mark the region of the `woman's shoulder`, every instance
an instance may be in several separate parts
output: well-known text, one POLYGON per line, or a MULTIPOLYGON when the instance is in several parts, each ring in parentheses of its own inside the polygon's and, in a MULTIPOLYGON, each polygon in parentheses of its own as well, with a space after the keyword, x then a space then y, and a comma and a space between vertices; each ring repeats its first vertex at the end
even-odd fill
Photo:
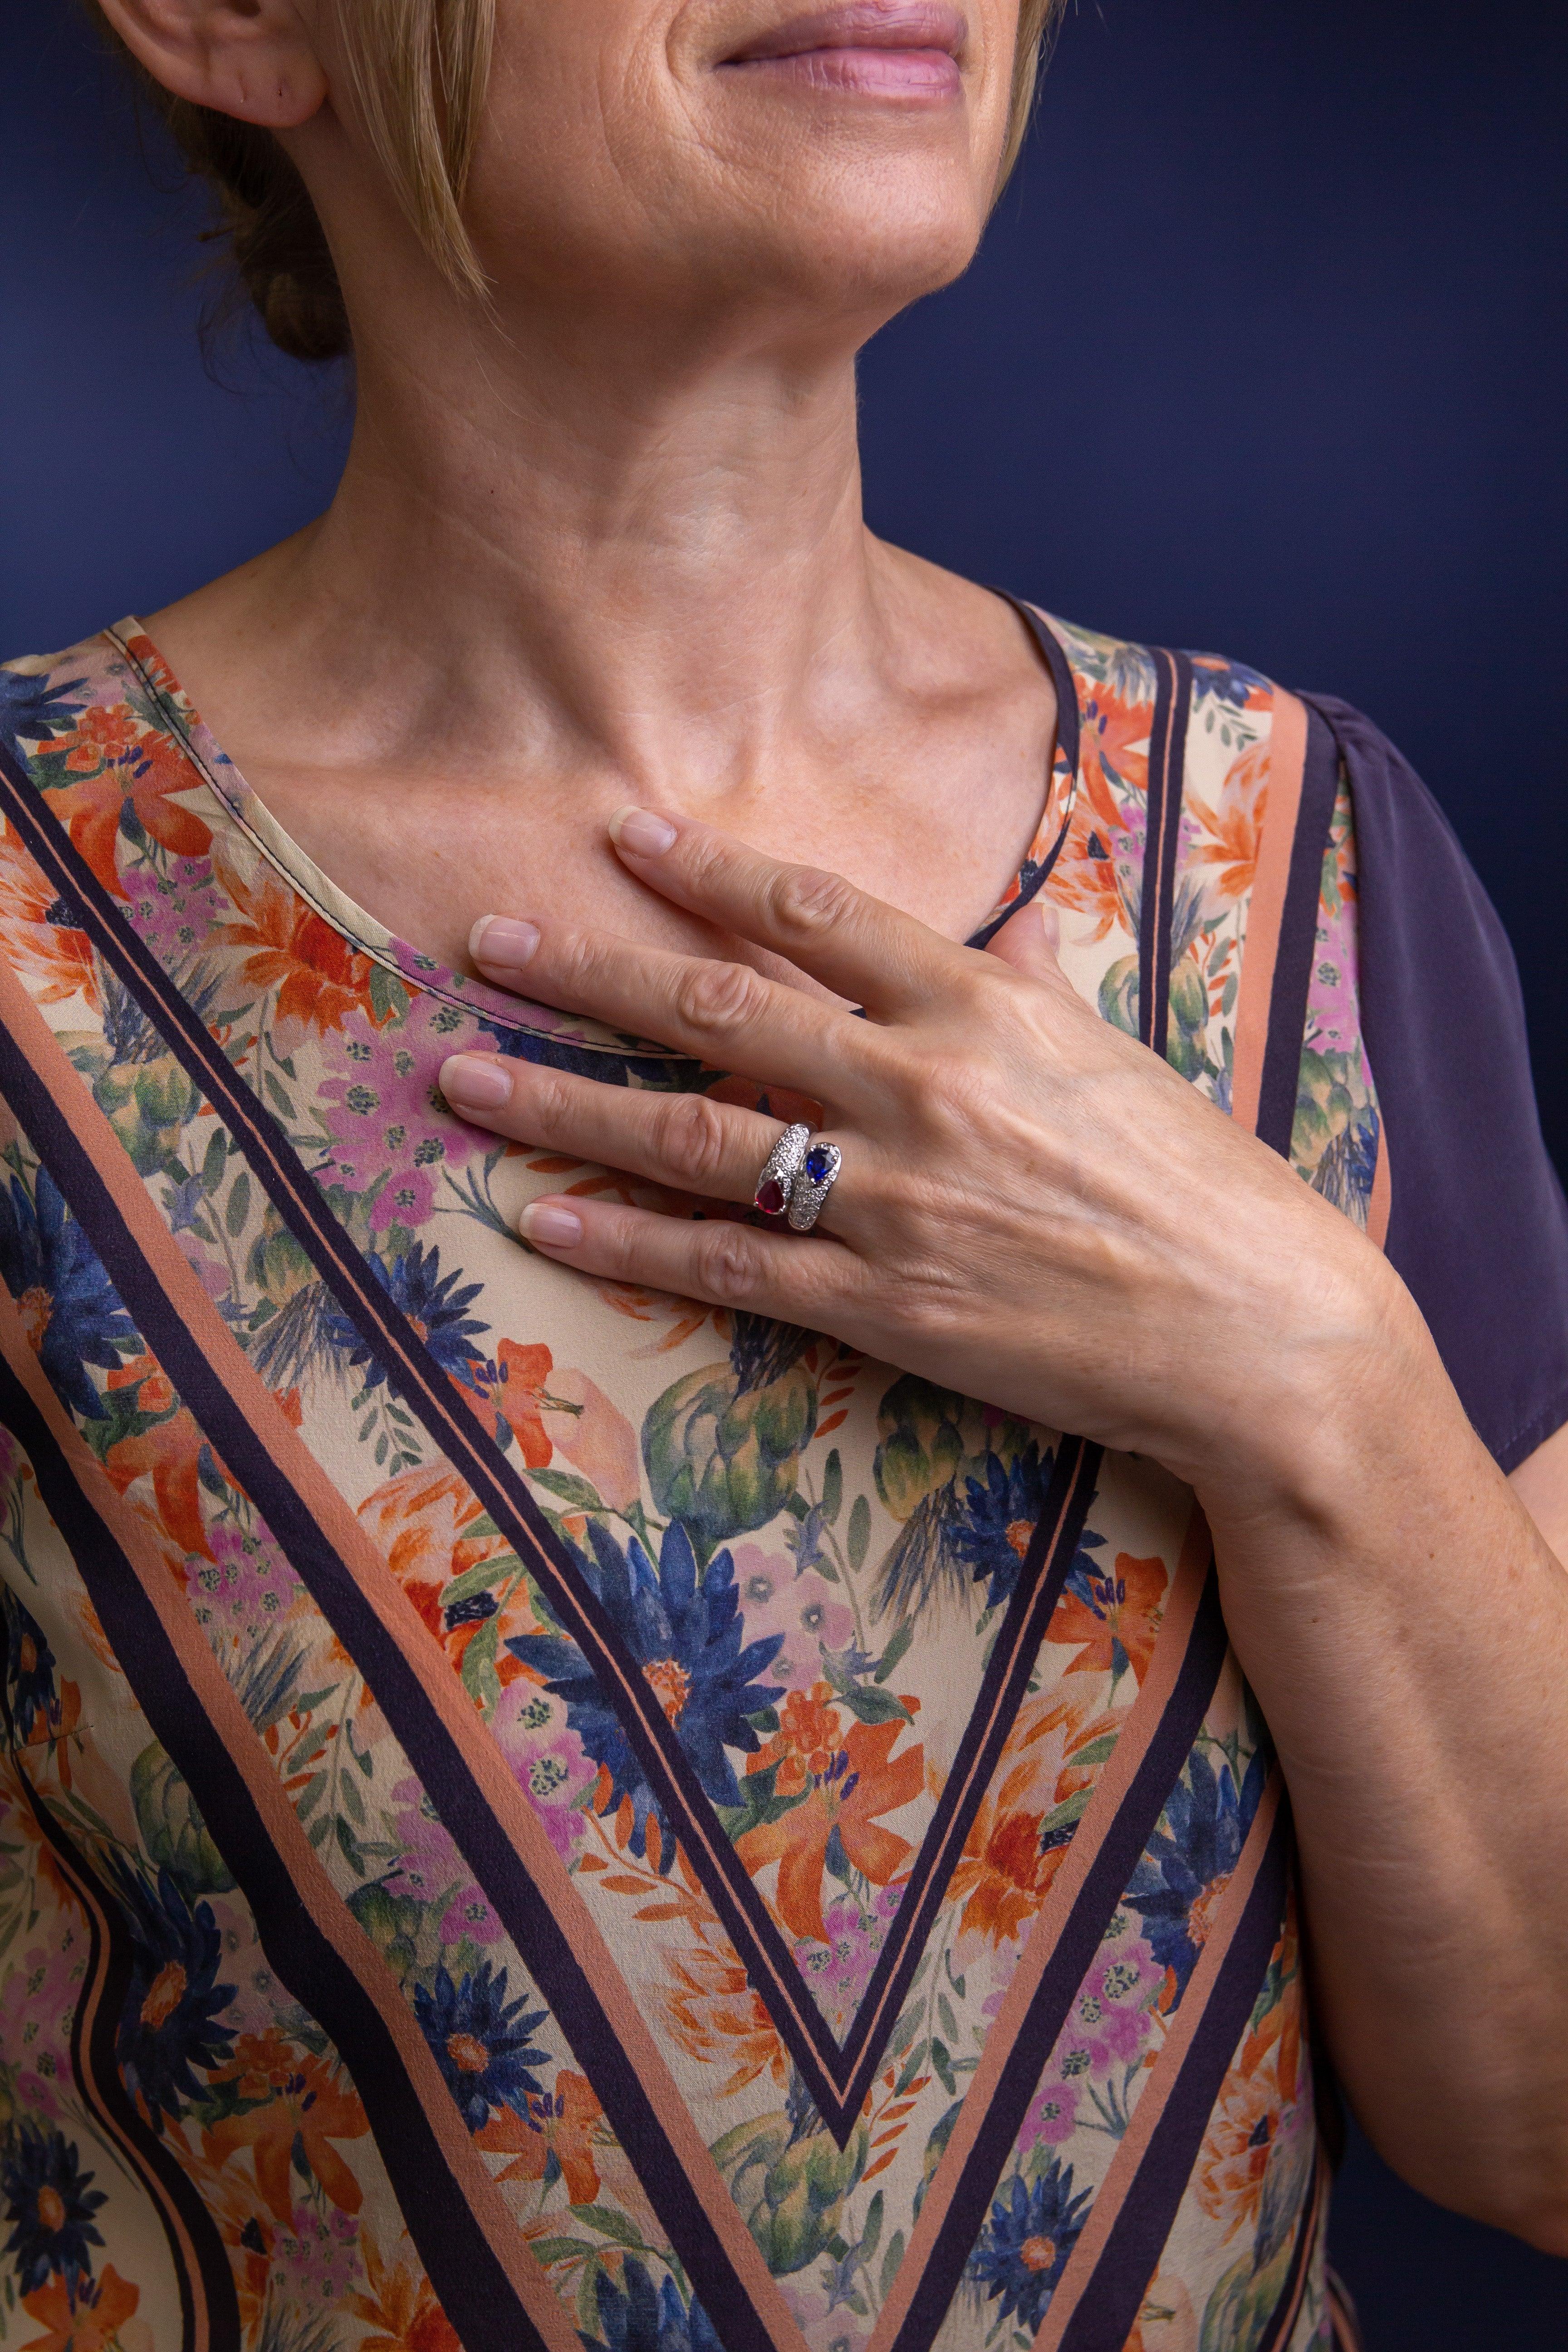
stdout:
POLYGON ((1063 967, 1107 1016, 1154 1045, 1217 1103, 1288 1156, 1299 1173, 1380 1241, 1419 1303, 1471 1418, 1505 1467, 1514 1466, 1568 1418, 1568 1207, 1541 1134, 1521 988, 1505 929, 1447 816, 1408 761, 1371 719, 1332 696, 1288 690, 1245 662, 1137 644, 1040 616, 1067 668, 1077 729, 1075 798, 1049 889, 1063 916, 1063 967))

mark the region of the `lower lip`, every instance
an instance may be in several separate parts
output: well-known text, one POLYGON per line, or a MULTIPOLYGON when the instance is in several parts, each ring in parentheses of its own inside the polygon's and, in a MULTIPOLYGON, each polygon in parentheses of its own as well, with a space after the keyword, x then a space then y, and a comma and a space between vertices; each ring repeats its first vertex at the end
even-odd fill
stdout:
POLYGON ((779 58, 735 60, 725 68, 772 83, 814 91, 933 100, 948 100, 961 94, 962 79, 956 61, 945 52, 932 49, 824 47, 779 58))

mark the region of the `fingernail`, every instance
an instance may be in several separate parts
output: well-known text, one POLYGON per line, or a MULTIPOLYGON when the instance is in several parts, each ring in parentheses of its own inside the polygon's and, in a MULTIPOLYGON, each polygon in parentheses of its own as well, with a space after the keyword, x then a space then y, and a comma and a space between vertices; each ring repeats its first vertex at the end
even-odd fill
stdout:
POLYGON ((654 857, 665 854, 677 839, 677 828, 665 818, 648 811, 634 807, 621 809, 609 822, 609 833, 616 846, 635 856, 654 857))
POLYGON ((490 1109, 501 1106, 510 1097, 513 1079, 498 1055, 458 1055, 443 1062, 438 1079, 440 1090, 452 1107, 490 1109))
POLYGON ((486 915, 475 921, 469 936, 469 952, 474 961, 494 967, 513 968, 527 964, 539 944, 539 928, 526 920, 486 915))
POLYGON ((519 1231, 523 1238, 542 1247, 565 1248, 575 1246, 583 1238, 583 1222, 574 1212, 554 1203, 534 1202, 525 1207, 519 1216, 519 1231))

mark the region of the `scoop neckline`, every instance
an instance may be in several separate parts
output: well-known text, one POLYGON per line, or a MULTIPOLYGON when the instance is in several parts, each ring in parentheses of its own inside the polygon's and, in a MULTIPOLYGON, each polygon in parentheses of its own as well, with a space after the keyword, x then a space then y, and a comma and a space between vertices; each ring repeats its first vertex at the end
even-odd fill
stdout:
MULTIPOLYGON (((549 1039, 583 1050, 645 1059, 688 1060, 667 1044, 620 1032, 590 1017, 510 995, 428 955, 393 932, 343 890, 286 830, 217 741, 144 624, 131 614, 101 634, 134 674, 189 761, 238 831, 318 919, 355 950, 395 974, 406 989, 436 998, 481 1020, 486 1027, 549 1039)), ((1039 892, 1061 852, 1080 784, 1081 703, 1078 677, 1050 614, 1004 590, 993 590, 1021 617, 1039 651, 1056 690, 1057 718, 1038 819, 1024 857, 992 911, 963 944, 983 950, 1004 924, 1039 892)))

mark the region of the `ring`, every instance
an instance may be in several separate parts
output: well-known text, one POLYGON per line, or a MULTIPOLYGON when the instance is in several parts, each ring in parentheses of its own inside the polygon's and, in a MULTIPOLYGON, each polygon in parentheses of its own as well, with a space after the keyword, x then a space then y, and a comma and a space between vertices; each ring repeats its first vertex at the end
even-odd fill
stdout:
POLYGON ((779 1216, 790 1203, 795 1181, 805 1157, 810 1130, 806 1125, 797 1122, 785 1127, 761 1170, 753 1197, 753 1207, 765 1215, 779 1216))
POLYGON ((788 1222, 793 1232, 810 1233, 840 1171, 843 1158, 837 1146, 818 1139, 805 1152, 793 1181, 788 1204, 788 1222))

